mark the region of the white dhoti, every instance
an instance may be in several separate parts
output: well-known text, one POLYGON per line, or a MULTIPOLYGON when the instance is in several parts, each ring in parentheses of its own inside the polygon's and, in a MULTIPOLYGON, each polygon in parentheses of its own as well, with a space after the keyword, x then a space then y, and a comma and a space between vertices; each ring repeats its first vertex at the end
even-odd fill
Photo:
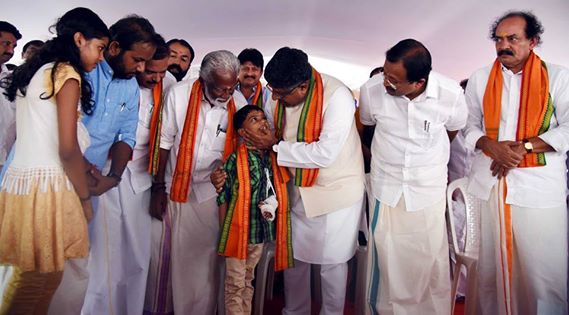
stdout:
POLYGON ((152 220, 151 236, 151 253, 150 264, 147 283, 144 310, 144 315, 164 315, 173 314, 172 281, 171 262, 172 236, 171 212, 169 207, 163 216, 162 221, 155 219, 152 220))
POLYGON ((510 205, 511 221, 505 216, 502 180, 493 189, 488 201, 481 201, 481 235, 478 268, 479 305, 478 310, 483 314, 568 314, 567 293, 567 258, 568 254, 567 235, 567 209, 565 205, 553 208, 536 209, 510 205), (505 234, 507 221, 511 223, 512 241, 507 244, 505 234), (511 275, 507 264, 509 246, 511 246, 511 275))
POLYGON ((217 249, 219 234, 219 216, 216 198, 212 198, 201 203, 198 202, 193 192, 192 192, 187 203, 181 203, 169 201, 168 205, 172 221, 171 277, 174 314, 215 314, 220 280, 220 258, 217 253, 217 249))
POLYGON ((126 168, 123 174, 123 179, 118 186, 100 196, 96 214, 92 223, 91 248, 88 268, 90 276, 89 283, 82 312, 83 315, 112 314, 138 315, 142 314, 150 259, 151 219, 149 214, 150 190, 147 189, 137 193, 132 189, 131 180, 133 175, 130 169, 126 168))
POLYGON ((285 287, 285 308, 282 313, 286 315, 299 314, 310 314, 311 301, 310 296, 310 264, 321 264, 321 269, 322 307, 321 314, 343 314, 347 277, 347 262, 355 253, 357 242, 358 230, 362 209, 363 196, 360 200, 350 207, 338 210, 328 214, 312 218, 307 218, 303 203, 299 200, 292 209, 291 213, 292 239, 295 263, 295 267, 284 271, 285 287))
POLYGON ((370 231, 372 235, 368 244, 367 301, 366 314, 433 314, 440 315, 451 313, 451 289, 449 273, 449 255, 445 221, 445 199, 423 210, 407 212, 403 196, 395 208, 390 207, 376 200, 375 206, 370 213, 370 231))

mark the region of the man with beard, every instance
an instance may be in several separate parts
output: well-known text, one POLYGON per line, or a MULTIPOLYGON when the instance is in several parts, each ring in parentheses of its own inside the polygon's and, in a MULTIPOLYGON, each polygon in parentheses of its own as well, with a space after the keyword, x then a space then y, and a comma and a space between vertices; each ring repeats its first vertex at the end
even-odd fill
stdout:
POLYGON ((91 278, 86 301, 83 310, 83 314, 142 314, 150 261, 151 239, 151 218, 148 212, 152 176, 149 172, 149 163, 153 155, 150 146, 155 144, 157 133, 159 136, 159 126, 162 109, 163 92, 176 82, 163 80, 166 72, 169 50, 161 36, 157 35, 156 51, 152 59, 146 62, 144 70, 135 75, 140 88, 140 95, 138 113, 138 124, 136 132, 136 142, 131 159, 128 163, 119 184, 99 197, 98 211, 108 213, 104 223, 109 233, 108 237, 112 241, 105 245, 105 251, 116 254, 107 262, 103 261, 107 258, 102 255, 92 255, 90 265, 96 259, 101 260, 100 265, 106 265, 112 277, 108 279, 103 276, 100 282, 106 285, 94 285, 96 281, 91 278), (102 302, 104 295, 107 299, 102 302))
POLYGON ((178 82, 183 80, 188 72, 195 55, 194 51, 191 45, 186 41, 182 39, 172 39, 167 42, 167 44, 170 49, 170 57, 168 63, 168 71, 178 82))
POLYGON ((271 98, 271 94, 269 90, 261 84, 260 80, 263 73, 264 63, 263 56, 257 49, 251 48, 246 48, 237 56, 240 62, 239 83, 236 90, 240 95, 246 100, 248 104, 252 104, 264 109, 266 117, 272 129, 273 127, 273 118, 269 106, 271 98))
POLYGON ((22 38, 22 36, 16 27, 5 21, 0 21, 0 172, 5 163, 11 148, 15 141, 16 135, 15 102, 10 102, 4 94, 4 87, 8 82, 4 82, 11 72, 6 66, 6 63, 13 57, 14 49, 17 45, 17 41, 22 38))
MULTIPOLYGON (((140 92, 135 75, 145 70, 145 63, 154 55, 158 38, 153 27, 147 19, 137 16, 130 16, 120 20, 109 28, 111 36, 109 45, 105 52, 105 59, 92 71, 88 75, 93 92, 94 109, 92 115, 85 115, 83 121, 89 132, 91 143, 84 156, 92 165, 90 172, 92 178, 90 190, 92 195, 98 196, 119 185, 124 170, 131 157, 136 138, 140 92)), ((79 314, 84 301, 86 306, 82 314, 100 314, 91 309, 92 306, 119 302, 109 300, 108 294, 97 294, 111 289, 106 287, 112 275, 107 264, 111 259, 122 259, 121 253, 111 253, 105 250, 106 244, 114 239, 113 232, 108 229, 106 219, 111 213, 97 210, 98 198, 93 201, 94 215, 93 221, 89 223, 91 245, 90 258, 70 260, 66 264, 63 280, 55 294, 49 309, 49 314, 79 314)))
POLYGON ((450 314, 451 289, 449 276, 448 247, 445 220, 447 173, 451 141, 459 130, 465 126, 467 115, 463 92, 458 83, 431 70, 431 55, 424 45, 413 39, 404 39, 387 51, 383 72, 369 79, 360 89, 360 116, 362 124, 369 130, 375 128, 371 144, 371 186, 375 203, 370 209, 370 229, 367 294, 371 313, 390 314, 450 314))
POLYGON ((278 165, 287 167, 292 177, 288 184, 291 209, 292 244, 295 267, 285 270, 285 307, 282 314, 310 314, 310 264, 319 264, 322 287, 322 314, 343 314, 346 291, 347 271, 347 261, 355 254, 364 193, 364 173, 361 146, 354 119, 355 106, 351 92, 342 82, 330 76, 317 72, 308 61, 308 56, 301 50, 284 47, 277 51, 267 66, 265 76, 272 91, 272 104, 276 133, 263 138, 245 132, 245 137, 254 147, 271 149, 276 152, 278 165))
POLYGON ((468 124, 465 130, 466 145, 475 152, 468 188, 469 193, 478 198, 481 205, 481 234, 478 266, 479 304, 481 314, 568 314, 567 291, 567 240, 566 173, 565 154, 569 147, 569 69, 542 61, 534 52, 534 48, 540 44, 543 26, 532 12, 514 11, 501 16, 493 24, 490 35, 498 55, 493 64, 477 71, 470 77, 466 90, 466 98, 469 108, 468 124))
POLYGON ((219 234, 219 222, 215 189, 210 181, 210 174, 234 149, 233 113, 246 104, 233 96, 238 81, 239 61, 231 52, 221 50, 209 53, 202 60, 199 79, 183 81, 171 88, 166 97, 161 136, 158 172, 154 179, 151 201, 151 216, 164 221, 160 231, 153 231, 153 235, 162 239, 161 257, 152 255, 151 266, 159 266, 163 282, 157 283, 154 296, 147 296, 146 311, 156 314, 172 313, 181 314, 215 314, 218 291, 220 265, 217 253, 217 242, 219 234), (171 288, 167 285, 171 270, 171 288))

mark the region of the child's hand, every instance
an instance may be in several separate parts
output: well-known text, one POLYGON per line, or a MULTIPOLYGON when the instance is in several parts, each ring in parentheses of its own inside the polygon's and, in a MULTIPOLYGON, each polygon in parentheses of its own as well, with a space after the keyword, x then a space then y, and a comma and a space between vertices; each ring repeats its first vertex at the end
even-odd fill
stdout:
POLYGON ((216 192, 219 193, 221 192, 225 183, 227 176, 226 172, 225 172, 221 166, 218 168, 213 172, 212 172, 210 176, 210 180, 215 188, 216 192))

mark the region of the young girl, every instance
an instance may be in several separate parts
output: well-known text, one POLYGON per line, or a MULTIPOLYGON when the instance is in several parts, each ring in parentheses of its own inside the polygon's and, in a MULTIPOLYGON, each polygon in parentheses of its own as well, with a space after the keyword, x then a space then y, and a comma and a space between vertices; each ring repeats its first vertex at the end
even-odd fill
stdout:
POLYGON ((51 40, 31 59, 16 69, 9 79, 6 95, 11 101, 16 101, 16 114, 17 136, 13 161, 9 166, 2 180, 0 188, 0 264, 5 266, 0 268, 0 314, 46 314, 51 299, 62 278, 65 259, 84 257, 88 254, 87 220, 91 217, 92 208, 86 173, 88 168, 82 153, 89 144, 89 136, 80 119, 80 111, 87 114, 92 112, 92 90, 85 78, 85 73, 94 69, 97 63, 103 59, 103 51, 108 43, 109 31, 103 21, 91 10, 84 8, 76 8, 64 14, 55 25, 57 36, 51 40))

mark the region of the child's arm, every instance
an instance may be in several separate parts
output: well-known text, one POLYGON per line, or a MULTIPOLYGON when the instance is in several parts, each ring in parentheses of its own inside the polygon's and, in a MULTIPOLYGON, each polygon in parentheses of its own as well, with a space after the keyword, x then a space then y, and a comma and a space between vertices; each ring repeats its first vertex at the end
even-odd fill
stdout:
POLYGON ((79 81, 73 79, 67 79, 56 95, 59 145, 59 156, 66 174, 73 186, 82 204, 87 220, 90 220, 92 216, 92 208, 85 169, 88 169, 79 146, 77 138, 77 105, 79 101, 80 93, 79 81))
POLYGON ((224 222, 227 210, 227 203, 225 202, 219 205, 219 221, 220 227, 222 227, 224 222))

